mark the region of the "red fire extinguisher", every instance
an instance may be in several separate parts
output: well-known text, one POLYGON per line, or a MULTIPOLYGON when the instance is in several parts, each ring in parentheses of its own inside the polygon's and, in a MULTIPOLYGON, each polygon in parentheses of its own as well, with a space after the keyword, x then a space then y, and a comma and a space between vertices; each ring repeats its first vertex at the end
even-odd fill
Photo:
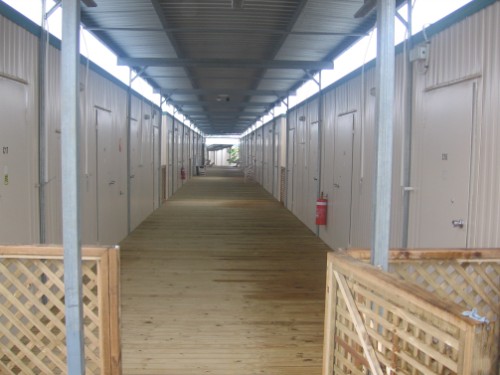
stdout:
POLYGON ((316 225, 326 225, 327 219, 327 206, 328 202, 327 200, 327 196, 323 196, 322 192, 320 196, 317 200, 316 205, 316 225))
POLYGON ((185 180, 186 179, 186 175, 184 167, 181 167, 180 173, 181 175, 181 180, 185 180))

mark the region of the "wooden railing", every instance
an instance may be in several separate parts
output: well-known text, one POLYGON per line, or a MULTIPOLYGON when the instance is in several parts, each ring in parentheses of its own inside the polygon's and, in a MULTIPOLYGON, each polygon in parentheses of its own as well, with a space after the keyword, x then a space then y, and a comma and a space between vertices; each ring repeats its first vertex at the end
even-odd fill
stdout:
POLYGON ((323 375, 344 374, 497 374, 498 370, 500 271, 500 250, 461 250, 391 251, 390 273, 384 272, 366 263, 369 258, 368 251, 356 250, 342 253, 329 253, 328 261, 323 375), (473 309, 488 321, 482 322, 462 314, 473 309))
MULTIPOLYGON (((14 247, 0 246, 0 374, 66 374, 65 320, 63 251, 61 247, 31 246, 14 247)), ((84 339, 86 363, 86 374, 121 374, 119 279, 119 250, 115 248, 82 248, 83 307, 84 311, 84 339)))

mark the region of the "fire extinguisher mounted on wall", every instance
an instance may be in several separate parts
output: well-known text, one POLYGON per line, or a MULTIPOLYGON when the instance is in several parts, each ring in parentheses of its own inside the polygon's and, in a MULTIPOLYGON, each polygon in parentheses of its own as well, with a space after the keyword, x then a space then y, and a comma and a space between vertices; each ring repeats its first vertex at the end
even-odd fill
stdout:
POLYGON ((185 168, 183 167, 182 166, 180 172, 181 176, 181 180, 185 180, 186 178, 185 168))
POLYGON ((321 194, 316 203, 316 225, 326 225, 327 221, 327 206, 328 204, 327 195, 324 196, 322 191, 321 194))

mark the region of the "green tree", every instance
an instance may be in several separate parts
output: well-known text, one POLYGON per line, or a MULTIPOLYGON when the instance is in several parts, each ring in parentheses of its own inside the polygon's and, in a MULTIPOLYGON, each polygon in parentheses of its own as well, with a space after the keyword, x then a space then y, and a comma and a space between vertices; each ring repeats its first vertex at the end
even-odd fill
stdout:
POLYGON ((229 158, 227 159, 228 163, 233 164, 239 164, 239 147, 235 146, 232 146, 228 151, 229 158))

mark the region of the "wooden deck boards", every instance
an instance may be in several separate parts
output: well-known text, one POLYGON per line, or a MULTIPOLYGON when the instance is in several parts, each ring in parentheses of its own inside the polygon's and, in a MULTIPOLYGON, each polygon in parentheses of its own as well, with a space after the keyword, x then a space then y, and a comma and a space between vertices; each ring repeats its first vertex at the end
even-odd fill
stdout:
POLYGON ((123 375, 198 375, 203 374, 226 375, 319 375, 321 371, 326 253, 327 247, 297 219, 257 185, 244 183, 238 172, 211 168, 206 176, 193 179, 134 231, 121 245, 123 375))

